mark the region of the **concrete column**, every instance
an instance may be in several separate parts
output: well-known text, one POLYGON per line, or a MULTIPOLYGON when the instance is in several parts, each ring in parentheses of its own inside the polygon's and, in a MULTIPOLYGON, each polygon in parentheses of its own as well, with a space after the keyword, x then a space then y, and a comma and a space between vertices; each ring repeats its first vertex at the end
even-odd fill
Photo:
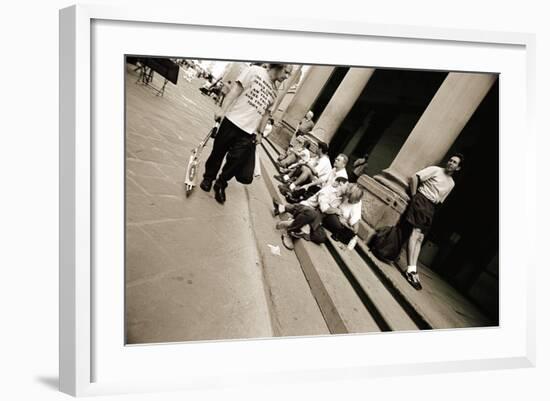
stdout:
POLYGON ((286 148, 300 121, 310 109, 329 79, 334 70, 334 67, 328 66, 311 66, 307 71, 294 96, 280 119, 276 119, 275 126, 270 138, 281 147, 286 148))
POLYGON ((350 68, 343 80, 336 91, 322 114, 319 118, 314 128, 314 134, 320 140, 329 143, 343 121, 361 94, 365 86, 374 72, 373 68, 350 68))
POLYGON ((328 66, 311 66, 299 87, 282 120, 295 130, 301 120, 310 109, 330 77, 334 70, 334 67, 328 66))
POLYGON ((297 82, 301 75, 302 65, 295 65, 291 74, 288 79, 282 82, 278 90, 277 98, 272 108, 273 114, 274 119, 280 121, 283 113, 279 109, 281 103, 285 97, 288 93, 289 89, 297 82))
POLYGON ((467 73, 449 73, 411 133, 388 169, 384 170, 381 176, 377 176, 374 178, 401 194, 406 191, 411 176, 417 171, 429 165, 438 164, 448 151, 452 145, 495 82, 497 75, 493 74, 467 73))

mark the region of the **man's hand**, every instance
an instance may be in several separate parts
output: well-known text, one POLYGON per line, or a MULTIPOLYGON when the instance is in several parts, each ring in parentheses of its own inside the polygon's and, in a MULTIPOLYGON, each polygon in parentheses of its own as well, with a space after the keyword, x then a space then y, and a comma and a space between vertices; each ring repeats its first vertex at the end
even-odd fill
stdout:
POLYGON ((216 111, 214 114, 214 121, 219 121, 217 122, 221 121, 224 116, 224 112, 223 114, 221 110, 220 111, 216 111))

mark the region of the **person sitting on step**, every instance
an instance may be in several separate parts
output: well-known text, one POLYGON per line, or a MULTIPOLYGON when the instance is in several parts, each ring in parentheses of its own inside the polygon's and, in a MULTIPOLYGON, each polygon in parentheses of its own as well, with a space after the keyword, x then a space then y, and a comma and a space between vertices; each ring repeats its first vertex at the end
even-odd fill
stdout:
POLYGON ((361 218, 362 208, 362 200, 364 192, 362 188, 357 184, 349 184, 347 187, 341 203, 336 210, 329 210, 330 213, 323 213, 322 225, 332 233, 332 239, 348 245, 348 249, 353 249, 357 240, 357 235, 361 218))
POLYGON ((304 164, 308 162, 311 156, 310 151, 310 142, 306 142, 305 137, 300 137, 297 142, 295 147, 289 149, 288 155, 277 163, 279 167, 279 171, 288 173, 291 170, 295 169, 298 164, 304 164), (288 168, 292 165, 292 169, 288 168))
POLYGON ((325 181, 332 168, 330 160, 328 156, 328 145, 323 142, 318 142, 316 154, 318 157, 317 161, 313 166, 313 163, 307 163, 300 166, 291 174, 282 176, 278 175, 274 176, 274 178, 283 183, 288 185, 288 189, 293 190, 297 186, 309 183, 314 179, 322 178, 325 181))
POLYGON ((312 178, 311 182, 301 185, 295 185, 296 181, 287 186, 280 186, 279 188, 281 192, 290 203, 294 203, 301 200, 308 198, 320 190, 323 186, 332 184, 335 178, 342 177, 348 178, 346 167, 348 160, 347 154, 339 154, 334 161, 334 166, 327 175, 312 178))
POLYGON ((345 192, 347 183, 347 179, 343 177, 337 177, 331 185, 327 185, 317 193, 308 199, 297 204, 289 204, 283 205, 274 200, 273 203, 274 208, 273 213, 275 216, 287 212, 294 216, 290 220, 277 223, 276 228, 286 230, 282 235, 283 245, 288 249, 293 249, 293 239, 302 238, 312 241, 319 244, 326 241, 326 236, 321 224, 323 217, 323 213, 329 213, 333 210, 337 210, 342 201, 342 197, 345 192), (303 228, 309 226, 309 232, 304 232, 303 228))

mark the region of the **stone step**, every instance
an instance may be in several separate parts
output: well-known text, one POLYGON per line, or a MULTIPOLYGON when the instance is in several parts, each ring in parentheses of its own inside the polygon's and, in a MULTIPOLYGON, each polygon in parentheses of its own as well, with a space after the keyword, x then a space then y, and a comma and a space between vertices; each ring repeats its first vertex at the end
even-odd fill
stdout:
POLYGON ((281 150, 278 146, 273 144, 273 143, 266 139, 262 141, 262 146, 264 150, 269 158, 274 169, 277 173, 278 175, 278 171, 276 170, 275 163, 277 160, 277 158, 281 152, 281 150))
POLYGON ((264 145, 265 140, 258 149, 260 157, 259 156, 262 177, 265 184, 271 197, 276 200, 280 203, 284 203, 285 199, 280 193, 277 187, 278 183, 273 177, 274 175, 279 174, 274 164, 273 160, 276 160, 276 154, 274 150, 268 146, 264 145))
POLYGON ((329 242, 331 249, 343 263, 351 276, 349 280, 356 283, 359 287, 356 291, 361 292, 361 296, 371 312, 377 319, 378 325, 389 330, 417 330, 419 328, 367 264, 355 250, 341 249, 342 244, 335 242, 329 235, 329 242))
POLYGON ((377 259, 363 242, 359 241, 357 247, 362 256, 366 258, 382 279, 387 287, 392 288, 393 293, 398 294, 399 302, 412 311, 413 319, 423 321, 427 328, 439 329, 469 327, 481 327, 490 325, 490 321, 452 287, 428 269, 420 267, 418 271, 423 288, 421 291, 417 291, 407 282, 398 266, 385 263, 377 259))
MULTIPOLYGON (((353 288, 336 263, 325 246, 320 246, 307 241, 298 240, 295 244, 295 253, 301 265, 304 274, 309 284, 310 290, 320 308, 330 332, 334 334, 378 332, 380 328, 355 292, 353 288)), ((260 159, 262 171, 262 175, 271 196, 283 204, 284 200, 277 189, 276 182, 272 177, 277 172, 267 152, 274 152, 273 148, 266 148, 262 146, 260 154, 260 159)), ((282 247, 282 252, 290 252, 282 247)))
POLYGON ((367 309, 324 245, 317 245, 309 241, 297 240, 295 244, 295 252, 299 259, 304 273, 308 280, 311 290, 314 295, 332 334, 380 332, 381 330, 374 318, 367 309))
POLYGON ((245 187, 250 206, 251 223, 254 230, 258 251, 260 256, 262 273, 266 297, 271 319, 274 336, 324 335, 330 333, 326 323, 317 303, 311 292, 307 281, 297 257, 293 252, 289 252, 281 245, 280 234, 274 227, 274 220, 270 214, 272 203, 271 197, 264 183, 264 176, 254 179, 253 183, 245 187), (269 245, 280 246, 280 256, 272 253, 269 245))
POLYGON ((269 147, 278 155, 284 152, 284 149, 279 145, 274 142, 268 138, 263 139, 263 143, 267 144, 268 148, 269 147))

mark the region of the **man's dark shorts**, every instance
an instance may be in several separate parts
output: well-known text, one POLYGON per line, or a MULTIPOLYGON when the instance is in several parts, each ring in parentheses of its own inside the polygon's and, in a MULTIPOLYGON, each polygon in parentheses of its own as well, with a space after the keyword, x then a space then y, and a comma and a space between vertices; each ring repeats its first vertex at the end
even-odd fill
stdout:
POLYGON ((432 224, 433 218, 435 211, 435 205, 422 194, 418 191, 413 197, 409 205, 405 215, 405 219, 412 227, 420 229, 425 235, 428 232, 432 224))

